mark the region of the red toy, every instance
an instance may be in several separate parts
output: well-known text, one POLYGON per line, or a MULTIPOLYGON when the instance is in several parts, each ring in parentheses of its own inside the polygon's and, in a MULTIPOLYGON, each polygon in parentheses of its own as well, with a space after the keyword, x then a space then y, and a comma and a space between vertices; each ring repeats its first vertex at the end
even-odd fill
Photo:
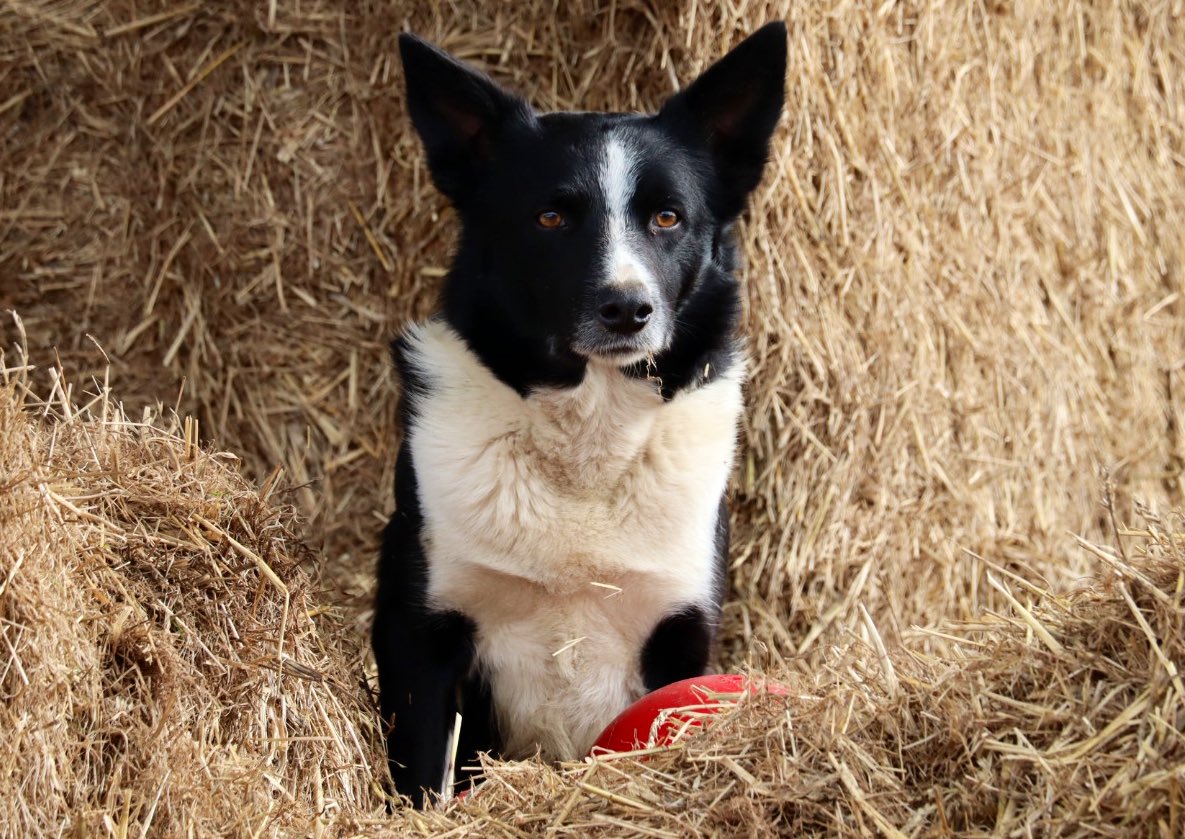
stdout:
POLYGON ((743 695, 761 692, 777 695, 788 695, 788 688, 775 682, 755 682, 740 674, 720 674, 695 677, 673 683, 648 694, 623 711, 601 734, 592 748, 591 754, 634 751, 638 749, 668 745, 685 731, 702 727, 704 718, 734 707, 743 695))
MULTIPOLYGON (((790 692, 784 685, 770 681, 754 681, 738 674, 718 674, 689 678, 666 686, 644 696, 624 711, 603 731, 590 751, 591 755, 630 751, 669 745, 684 732, 701 728, 705 718, 733 708, 744 695, 762 692, 783 697, 790 692)), ((457 793, 457 799, 466 800, 471 790, 465 789, 457 793)), ((481 789, 475 786, 474 793, 481 789)))

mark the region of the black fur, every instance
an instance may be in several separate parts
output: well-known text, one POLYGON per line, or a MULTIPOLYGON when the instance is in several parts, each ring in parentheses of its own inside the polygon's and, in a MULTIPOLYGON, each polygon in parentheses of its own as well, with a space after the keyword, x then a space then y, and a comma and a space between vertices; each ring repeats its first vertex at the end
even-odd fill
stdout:
POLYGON ((605 209, 595 191, 597 145, 606 131, 626 129, 646 162, 633 209, 642 216, 671 202, 686 218, 676 231, 650 237, 646 242, 674 321, 673 343, 657 357, 657 371, 636 363, 634 371, 661 377, 667 399, 681 389, 699 384, 706 364, 719 374, 731 364, 740 301, 732 270, 735 258, 731 226, 760 178, 774 124, 782 108, 786 29, 778 22, 763 27, 652 116, 592 113, 536 115, 527 103, 433 47, 407 34, 400 37, 412 119, 424 142, 434 183, 454 204, 462 221, 457 255, 444 290, 443 315, 484 363, 501 379, 524 395, 539 386, 573 386, 582 381, 585 359, 572 349, 573 338, 595 302, 590 287, 600 277, 588 269, 605 261, 598 220, 605 209), (541 230, 530 221, 544 208, 561 210, 569 222, 559 231, 541 230))
POLYGON ((626 370, 631 376, 657 378, 664 399, 670 400, 680 391, 710 382, 715 376, 727 370, 736 360, 736 332, 741 312, 738 287, 730 274, 713 271, 691 297, 678 308, 674 340, 668 350, 658 356, 653 363, 639 362, 629 366, 626 370))
POLYGON ((701 607, 689 607, 684 610, 665 617, 652 632, 642 651, 640 664, 646 689, 652 691, 671 683, 703 674, 707 666, 714 635, 715 624, 701 607))
MULTIPOLYGON (((410 116, 423 141, 434 183, 453 204, 461 221, 457 252, 444 288, 441 315, 487 369, 524 398, 540 388, 570 388, 582 383, 590 355, 622 360, 619 366, 630 376, 657 380, 665 401, 707 384, 736 362, 740 303, 732 229, 748 195, 758 183, 782 103, 787 41, 782 23, 764 26, 653 115, 571 113, 539 115, 527 103, 434 47, 406 34, 400 37, 410 116), (604 287, 611 252, 605 235, 609 200, 597 182, 609 135, 639 161, 626 210, 631 249, 650 281, 640 302, 653 309, 653 321, 633 331, 606 329, 604 287), (660 209, 675 212, 680 222, 668 229, 654 223, 660 209), (537 220, 553 212, 563 223, 550 227, 537 220)), ((392 776, 397 790, 422 807, 426 790, 438 790, 445 768, 445 748, 458 708, 465 717, 456 759, 462 778, 479 751, 498 751, 501 744, 488 677, 475 657, 476 623, 468 616, 428 604, 429 564, 424 545, 424 523, 411 447, 405 441, 397 461, 396 510, 384 532, 373 635, 392 776)), ((705 672, 726 584, 729 514, 722 498, 714 535, 716 566, 712 602, 682 607, 672 614, 659 615, 636 664, 648 690, 705 672)), ((400 340, 392 348, 403 386, 400 417, 409 429, 429 385, 409 362, 409 348, 400 340)))
MULTIPOLYGON (((396 489, 397 509, 384 531, 372 642, 379 669, 381 715, 390 728, 387 738, 389 764, 396 789, 410 797, 417 806, 422 806, 424 789, 439 789, 445 768, 445 755, 442 746, 452 729, 457 708, 457 686, 471 681, 474 623, 461 614, 435 612, 426 608, 427 564, 420 542, 421 519, 410 452, 404 445, 397 464, 396 489)), ((497 743, 491 742, 474 744, 475 749, 493 750, 497 743)))

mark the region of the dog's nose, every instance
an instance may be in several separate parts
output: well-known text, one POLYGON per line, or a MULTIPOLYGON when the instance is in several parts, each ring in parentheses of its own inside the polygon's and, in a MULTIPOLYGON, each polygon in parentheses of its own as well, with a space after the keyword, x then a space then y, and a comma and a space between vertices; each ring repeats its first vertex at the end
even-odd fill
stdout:
POLYGON ((653 313, 653 306, 644 288, 635 286, 628 287, 610 287, 602 290, 597 299, 597 316, 600 323, 611 332, 624 335, 637 333, 645 327, 653 313))

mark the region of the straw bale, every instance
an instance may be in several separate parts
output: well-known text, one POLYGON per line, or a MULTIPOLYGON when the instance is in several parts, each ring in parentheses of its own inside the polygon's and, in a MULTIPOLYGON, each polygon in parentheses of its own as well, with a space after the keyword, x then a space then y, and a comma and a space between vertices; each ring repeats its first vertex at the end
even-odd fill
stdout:
MULTIPOLYGON (((752 372, 742 454, 733 483, 732 595, 725 617, 721 663, 801 676, 831 672, 850 654, 867 663, 896 662, 903 647, 940 665, 968 649, 962 635, 938 628, 1033 606, 1017 576, 1056 600, 1094 573, 1099 559, 1066 534, 1104 545, 1135 516, 1134 497, 1160 509, 1185 506, 1185 15, 1178 1, 1067 0, 1050 3, 752 2, 390 3, 25 0, 0 5, 0 306, 21 312, 34 356, 59 360, 69 382, 109 375, 132 416, 162 401, 197 419, 203 439, 242 458, 242 472, 258 485, 279 466, 314 573, 347 624, 334 639, 358 659, 367 627, 377 533, 389 508, 397 433, 385 343, 403 321, 431 311, 455 234, 455 220, 431 187, 402 103, 394 36, 411 28, 549 107, 650 109, 762 21, 782 17, 790 30, 787 108, 767 175, 741 228, 752 372), (1099 504, 1099 475, 1111 485, 1111 507, 1099 504)), ((899 692, 940 683, 905 657, 897 672, 899 692)), ((1046 800, 997 799, 1002 813, 1046 814, 1046 800)), ((857 789, 874 789, 858 754, 847 765, 857 789)), ((942 691, 916 699, 953 721, 942 691)), ((516 767, 525 791, 551 770, 516 767)), ((42 365, 34 389, 50 393, 52 365, 42 365)), ((864 802, 878 812, 898 813, 893 797, 864 802)), ((950 700, 986 701, 968 685, 950 700)), ((19 337, 0 322, 0 347, 19 337)), ((863 808, 856 824, 881 829, 863 808)), ((1084 792, 1075 806, 1100 806, 1084 792)))
POLYGON ((234 457, 201 449, 191 423, 171 429, 127 420, 103 389, 80 408, 59 387, 48 402, 31 396, 18 369, 8 368, 0 385, 0 748, 0 833, 7 835, 242 835, 319 834, 382 808, 376 767, 383 765, 369 693, 363 689, 356 645, 346 652, 325 632, 335 621, 318 605, 306 575, 297 567, 305 550, 293 533, 293 513, 238 476, 234 457))

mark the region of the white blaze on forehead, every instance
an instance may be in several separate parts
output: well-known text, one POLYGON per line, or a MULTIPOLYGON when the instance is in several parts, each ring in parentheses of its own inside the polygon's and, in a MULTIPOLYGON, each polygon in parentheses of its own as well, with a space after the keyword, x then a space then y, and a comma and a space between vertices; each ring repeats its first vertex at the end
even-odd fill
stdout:
POLYGON ((601 177, 611 221, 623 219, 628 212, 629 202, 636 188, 637 171, 639 163, 636 153, 622 138, 609 134, 606 146, 605 161, 601 177))
POLYGON ((606 283, 613 285, 626 285, 640 283, 649 290, 655 290, 655 281, 636 251, 635 242, 638 233, 631 228, 630 205, 636 189, 640 166, 639 154, 624 137, 608 134, 603 165, 600 175, 601 186, 605 196, 607 211, 606 283))

